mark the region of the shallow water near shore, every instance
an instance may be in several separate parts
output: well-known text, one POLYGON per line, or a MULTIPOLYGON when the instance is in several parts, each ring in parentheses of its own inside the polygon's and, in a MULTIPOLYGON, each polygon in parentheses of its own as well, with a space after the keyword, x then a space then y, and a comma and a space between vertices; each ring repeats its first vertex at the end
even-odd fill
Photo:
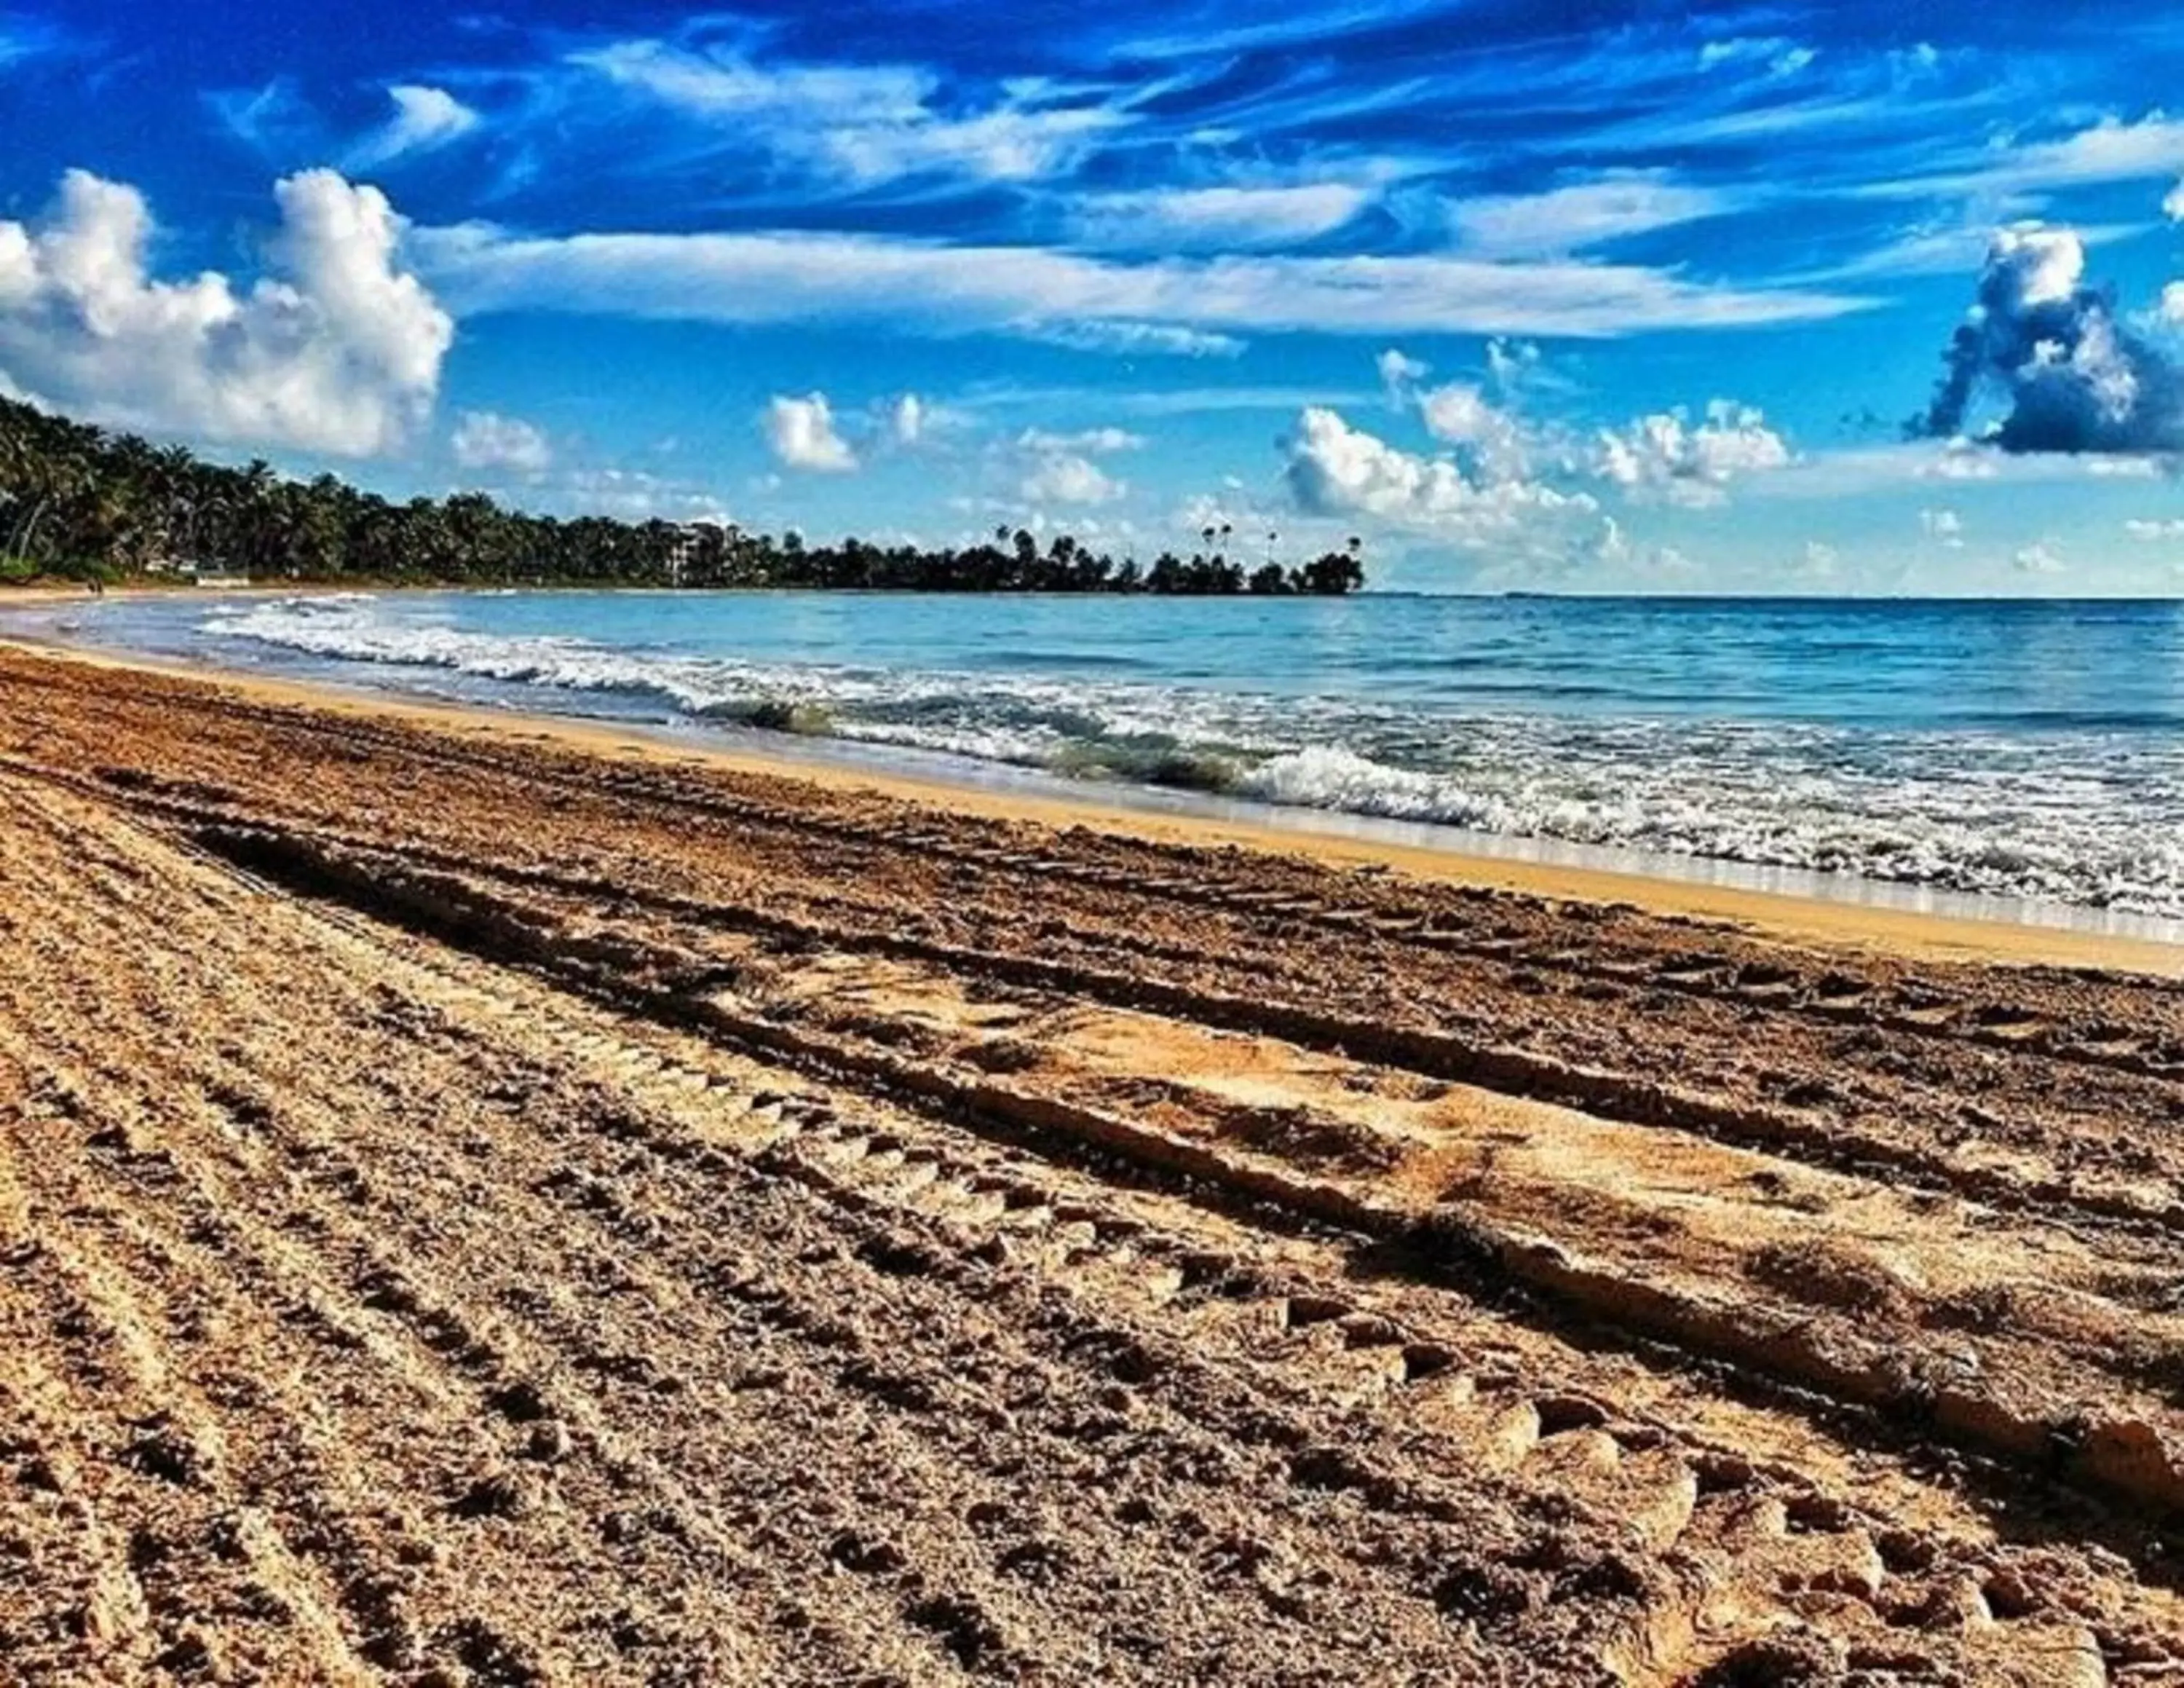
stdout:
POLYGON ((627 722, 739 740, 794 738, 799 753, 1102 792, 1141 804, 1249 811, 1312 826, 1583 865, 1647 869, 1728 884, 2177 937, 2184 923, 2184 606, 2168 602, 1978 602, 1407 598, 1273 601, 860 595, 521 592, 131 598, 14 611, 4 628, 99 647, 458 701, 627 722))

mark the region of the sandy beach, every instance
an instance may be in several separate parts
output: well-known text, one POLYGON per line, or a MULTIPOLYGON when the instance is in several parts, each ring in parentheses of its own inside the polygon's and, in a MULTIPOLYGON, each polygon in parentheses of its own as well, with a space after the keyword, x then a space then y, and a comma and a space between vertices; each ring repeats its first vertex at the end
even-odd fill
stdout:
POLYGON ((2184 1661, 2172 1543, 2184 1512, 2183 990, 2171 947, 1291 835, 682 749, 627 735, 7 647, 0 669, 0 1681, 1968 1683, 2075 1685, 2173 1680, 2184 1661))

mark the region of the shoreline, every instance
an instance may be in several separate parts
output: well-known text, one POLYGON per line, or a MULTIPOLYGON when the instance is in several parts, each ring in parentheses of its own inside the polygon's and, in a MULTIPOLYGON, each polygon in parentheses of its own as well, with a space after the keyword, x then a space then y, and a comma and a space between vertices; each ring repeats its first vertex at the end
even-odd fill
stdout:
POLYGON ((264 702, 397 720, 504 741, 557 744, 604 756, 691 764, 802 781, 822 791, 868 792, 985 819, 1090 830, 1156 843, 1253 851, 1356 870, 1396 872, 1415 879, 1485 886, 1554 900, 1635 905, 1657 915, 1731 925, 1766 937, 1913 959, 2092 968, 2184 978, 2184 944, 2150 936, 1898 907, 1602 867, 1472 852, 1243 817, 1217 816, 1120 801, 946 778, 942 773, 867 768, 845 759, 712 743, 644 725, 490 708, 103 651, 0 631, 0 646, 49 660, 187 679, 264 702))

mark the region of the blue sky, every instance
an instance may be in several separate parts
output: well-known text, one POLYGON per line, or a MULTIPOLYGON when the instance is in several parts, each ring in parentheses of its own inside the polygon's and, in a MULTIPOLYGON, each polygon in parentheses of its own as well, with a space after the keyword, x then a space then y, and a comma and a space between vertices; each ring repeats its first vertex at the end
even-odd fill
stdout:
POLYGON ((2168 115, 2184 20, 2017 4, 1534 5, 1372 0, 1278 5, 773 5, 718 14, 543 3, 509 9, 83 3, 0 12, 0 384, 42 403, 301 473, 327 467, 398 496, 476 485, 526 506, 944 542, 1022 523, 1148 555, 1220 523, 1291 553, 1362 534, 1379 584, 1424 590, 2184 592, 2183 378, 2184 114, 2168 115))

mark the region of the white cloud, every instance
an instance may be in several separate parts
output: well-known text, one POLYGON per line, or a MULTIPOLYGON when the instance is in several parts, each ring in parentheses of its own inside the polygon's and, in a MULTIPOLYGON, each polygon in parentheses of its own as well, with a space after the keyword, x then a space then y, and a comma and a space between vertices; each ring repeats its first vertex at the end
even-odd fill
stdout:
POLYGON ((1375 361, 1375 366, 1390 402, 1399 405, 1407 402, 1412 388, 1430 373, 1430 365, 1390 347, 1379 354, 1375 361))
POLYGON ((1821 320, 1864 308, 1864 300, 1820 293, 1713 287, 1650 267, 1560 260, 1512 265, 1438 255, 1323 257, 1251 256, 1124 263, 1037 248, 950 246, 901 238, 829 233, 595 234, 532 238, 473 224, 435 231, 421 242, 433 280, 467 312, 543 308, 733 324, 876 319, 939 335, 1002 331, 1046 338, 1183 330, 1190 334, 1304 330, 1342 334, 1495 333, 1608 338, 1651 328, 1706 329, 1821 320))
POLYGON ((2059 139, 1992 148, 1958 170, 1870 184, 1857 191, 1864 197, 1888 198, 1916 198, 1944 193, 2021 193, 2174 175, 2184 168, 2184 122, 2156 111, 2130 123, 2111 116, 2059 139))
POLYGON ((1999 168, 1998 174, 2013 183, 2024 186, 2064 186, 2118 181, 2171 173, 2184 166, 2184 120, 2172 120, 2156 111, 2134 124, 2109 118, 2064 138, 2017 148, 1999 168))
POLYGON ((1028 86, 989 109, 958 115, 935 108, 936 81, 922 69, 884 64, 759 64, 731 48, 693 49, 656 41, 631 41, 574 55, 570 62, 622 90, 722 128, 813 172, 854 186, 871 186, 924 174, 948 174, 993 182, 1031 182, 1063 170, 1084 155, 1101 135, 1128 122, 1126 115, 1102 106, 1054 103, 1028 86))
POLYGON ((1066 451, 1050 451, 1039 455, 1020 483, 1020 495, 1034 504, 1053 503, 1095 505, 1112 501, 1127 493, 1127 484, 1109 476, 1087 457, 1066 451))
POLYGON ((1598 475, 1633 493, 1656 495, 1689 506, 1723 503, 1727 483, 1737 475, 1786 467, 1791 456, 1781 437, 1767 426, 1761 411, 1718 399, 1709 403, 1702 419, 1694 426, 1683 409, 1644 416, 1621 430, 1602 430, 1598 437, 1593 467, 1598 475))
POLYGON ((1841 500, 1873 494, 1924 488, 1925 496, 1954 496, 1953 488, 1984 484, 2031 488, 2116 478, 2152 480, 2169 472, 2165 459, 2150 456, 2103 456, 2064 452, 2008 453, 1993 444, 1959 438, 1833 449, 1797 456, 1786 467, 1750 479, 1741 496, 1841 500))
POLYGON ((1947 508, 1923 508, 1919 513, 1920 526, 1925 534, 1945 548, 1953 550, 1960 549, 1964 546, 1963 523, 1956 511, 1947 508))
POLYGON ((1708 42, 1700 50, 1697 61, 1701 70, 1710 70, 1724 64, 1763 64, 1771 77, 1788 77, 1809 66, 1818 56, 1817 50, 1782 36, 1762 37, 1735 37, 1708 42))
POLYGON ((1113 427, 1100 427, 1065 433, 1028 427, 1006 445, 997 447, 1002 462, 1019 471, 1018 496, 1034 505, 1058 504, 1088 506, 1112 502, 1128 495, 1128 484, 1100 467, 1093 459, 1138 450, 1146 443, 1142 436, 1113 427))
POLYGON ((1419 415, 1428 432, 1439 441, 1458 449, 1476 474, 1490 480, 1522 479, 1530 473, 1532 433, 1515 413, 1493 402, 1479 385, 1457 381, 1418 394, 1419 415))
POLYGON ((572 470, 557 478, 550 491, 555 500, 574 513, 608 516, 627 521, 643 521, 654 518, 726 524, 731 518, 728 508, 708 490, 690 484, 670 481, 646 472, 608 467, 572 470))
POLYGON ((1027 337, 1077 350, 1113 353, 1123 355, 1167 355, 1198 358, 1236 356, 1245 349, 1245 343, 1234 337, 1171 325, 1123 321, 1038 324, 1017 330, 1027 337))
POLYGON ((1368 189, 1347 183, 1325 182, 1271 187, 1228 186, 1091 195, 1078 202, 1072 215, 1078 240, 1094 245, 1154 249, 1164 252, 1220 250, 1286 244, 1313 239, 1350 223, 1371 200, 1368 189))
POLYGON ((65 176, 57 204, 38 226, 0 221, 0 372, 51 403, 128 427, 359 456, 392 450, 429 414, 454 325, 426 288, 397 264, 404 225, 382 193, 322 169, 284 177, 274 187, 282 224, 267 246, 270 272, 244 292, 217 272, 172 282, 154 279, 146 267, 153 219, 137 191, 77 170, 65 176))
POLYGON ((1307 405, 1301 412, 1285 448, 1284 483, 1296 508, 1308 517, 1375 517, 1396 525, 1460 537, 1507 532, 1531 517, 1563 511, 1593 512, 1594 502, 1584 494, 1565 494, 1538 483, 1513 479, 1475 483, 1447 458, 1428 458, 1407 453, 1351 425, 1330 408, 1307 405))
MULTIPOLYGON (((1202 492, 1188 496, 1167 518, 1168 528, 1186 538, 1202 539, 1210 528, 1218 539, 1220 529, 1228 528, 1233 534, 1268 531, 1273 517, 1249 499, 1224 499, 1202 492)), ((1240 489, 1230 488, 1232 495, 1240 489)))
POLYGON ((776 394, 770 401, 763 416, 763 427, 771 450, 784 467, 814 472, 844 472, 857 469, 859 459, 837 431, 828 400, 823 394, 816 391, 805 398, 776 394))
POLYGON ((2048 575, 2062 573, 2065 567, 2064 560, 2053 551, 2048 543, 2043 540, 2033 543, 2018 550, 2012 557, 2014 567, 2020 573, 2048 575))
POLYGON ((2123 526, 2126 534, 2136 539, 2149 542, 2172 539, 2184 539, 2184 518, 2170 518, 2162 520, 2130 519, 2124 522, 2123 526))
POLYGON ((70 38, 57 26, 29 16, 0 14, 0 70, 23 60, 64 51, 70 38))
POLYGON ((403 157, 437 149, 476 130, 481 120, 478 114, 443 89, 429 86, 398 84, 387 90, 396 109, 386 124, 352 148, 343 161, 347 170, 362 171, 379 168, 403 157))
POLYGON ((1996 232, 1978 286, 1977 299, 1945 352, 1945 375, 1919 428, 1936 438, 1964 434, 1983 394, 1997 392, 2007 400, 2006 411, 1981 433, 2010 453, 2083 453, 2138 460, 2143 454, 2184 449, 2184 372, 2118 316, 2110 294, 2084 285, 2085 248, 2074 230, 2023 222, 1996 232))
POLYGON ((1143 436, 1114 427, 1100 427, 1065 434, 1034 428, 1026 429, 1017 442, 1019 447, 1029 452, 1073 452, 1095 455, 1105 455, 1141 449, 1146 442, 1143 436))
POLYGON ((466 469, 509 470, 526 475, 538 475, 551 465, 553 453, 545 434, 532 424, 493 412, 472 411, 460 415, 449 440, 457 463, 466 469))
POLYGON ((2161 209, 2164 216, 2172 221, 2184 222, 2184 178, 2181 178, 2164 196, 2161 203, 2161 209))
POLYGON ((1658 170, 1630 170, 1528 195, 1477 198, 1456 204, 1449 210, 1449 221, 1461 244, 1472 252, 1499 257, 1551 257, 1566 254, 1613 240, 1684 224, 1736 209, 1741 201, 1719 192, 1680 184, 1658 170))
POLYGON ((1458 382, 1431 389, 1419 395, 1420 412, 1429 432, 1437 439, 1449 444, 1477 444, 1514 431, 1513 420, 1490 401, 1478 384, 1458 382))
POLYGON ((1496 337, 1487 343, 1486 357, 1489 374, 1498 387, 1506 393, 1540 373, 1540 351, 1535 344, 1496 337))
POLYGON ((922 400, 915 394, 905 394, 897 399, 888 414, 888 434, 894 444, 906 447, 916 444, 923 436, 928 419, 928 410, 922 400))

